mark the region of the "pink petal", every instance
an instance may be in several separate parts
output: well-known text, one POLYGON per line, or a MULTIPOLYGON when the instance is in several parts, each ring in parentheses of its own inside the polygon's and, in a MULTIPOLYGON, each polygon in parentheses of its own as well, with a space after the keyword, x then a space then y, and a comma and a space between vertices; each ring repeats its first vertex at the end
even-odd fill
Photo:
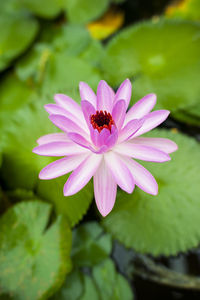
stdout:
POLYGON ((157 183, 155 179, 147 169, 146 169, 141 165, 132 159, 128 157, 123 156, 123 158, 122 158, 127 167, 131 173, 134 179, 136 185, 140 188, 147 193, 154 195, 157 195, 158 191, 158 187, 157 183))
POLYGON ((144 122, 143 119, 136 119, 129 122, 129 123, 125 125, 126 126, 122 128, 119 132, 118 144, 119 143, 120 143, 131 138, 142 126, 144 122))
POLYGON ((50 114, 56 114, 65 115, 66 117, 67 111, 65 109, 60 106, 56 104, 47 104, 45 105, 44 106, 45 110, 50 114))
POLYGON ((40 145, 52 142, 61 141, 70 141, 70 140, 67 135, 66 133, 55 133, 51 134, 48 134, 41 137, 37 140, 37 143, 40 145))
POLYGON ((101 80, 98 86, 97 91, 97 110, 102 111, 106 111, 111 113, 112 112, 113 102, 113 95, 111 91, 111 89, 108 85, 104 80, 101 80))
POLYGON ((143 137, 139 137, 137 138, 133 138, 133 139, 129 141, 132 142, 135 144, 143 145, 152 147, 162 151, 166 153, 171 153, 177 150, 178 148, 177 144, 174 142, 168 139, 164 138, 153 138, 143 137))
POLYGON ((115 153, 111 151, 104 153, 104 155, 105 161, 107 166, 110 170, 116 182, 120 187, 120 188, 124 190, 128 193, 132 193, 134 188, 134 183, 133 178, 129 170, 126 165, 120 158, 120 156, 115 153))
POLYGON ((90 133, 90 135, 92 143, 97 147, 101 146, 99 144, 99 134, 98 130, 93 128, 91 124, 90 133))
POLYGON ((96 154, 90 154, 88 158, 81 163, 73 172, 69 177, 64 187, 64 194, 65 196, 69 196, 74 194, 81 190, 89 181, 94 174, 98 168, 102 159, 102 155, 96 154))
POLYGON ((131 99, 132 87, 131 83, 129 79, 126 79, 120 86, 117 91, 115 98, 115 103, 120 100, 124 100, 126 104, 126 110, 129 105, 130 99, 131 99))
POLYGON ((91 115, 96 114, 96 111, 93 105, 89 102, 85 100, 81 101, 82 110, 85 118, 86 123, 87 123, 89 128, 91 127, 90 124, 91 126, 91 121, 90 119, 91 115))
POLYGON ((98 146, 100 146, 100 147, 104 145, 106 145, 106 143, 111 134, 109 130, 110 129, 105 128, 104 127, 100 133, 98 133, 98 146))
POLYGON ((124 100, 120 100, 116 102, 113 108, 112 113, 112 117, 119 131, 120 128, 121 130, 122 125, 123 125, 126 113, 126 104, 124 100))
POLYGON ((109 148, 112 148, 116 143, 118 139, 118 129, 114 126, 112 126, 111 131, 111 133, 109 137, 106 142, 106 146, 109 148))
POLYGON ((88 154, 78 154, 80 155, 75 155, 66 157, 53 162, 42 169, 39 175, 39 178, 42 179, 46 180, 56 178, 70 172, 79 166, 82 162, 84 160, 87 158, 88 154))
POLYGON ((106 166, 104 161, 102 161, 98 169, 94 175, 93 181, 94 183, 94 189, 95 199, 97 206, 98 209, 102 216, 104 216, 104 217, 109 214, 113 207, 115 202, 117 189, 117 185, 110 171, 106 166))
POLYGON ((45 110, 50 114, 55 114, 62 115, 66 117, 76 123, 78 121, 80 124, 81 122, 81 127, 82 127, 87 131, 88 128, 87 127, 85 120, 82 119, 84 118, 82 118, 78 120, 76 115, 71 114, 70 112, 66 110, 62 107, 56 104, 47 104, 45 105, 44 106, 45 110))
POLYGON ((68 137, 75 143, 81 146, 89 149, 91 148, 91 144, 82 136, 81 135, 76 133, 70 132, 69 134, 68 132, 68 137))
POLYGON ((84 100, 86 100, 91 103, 96 110, 97 105, 96 104, 96 96, 95 94, 88 84, 84 82, 80 82, 79 85, 79 89, 82 102, 84 100))
POLYGON ((141 135, 151 130, 159 125, 163 122, 165 121, 168 116, 170 112, 167 110, 157 110, 159 111, 154 111, 150 113, 143 118, 144 122, 142 126, 133 136, 134 137, 140 136, 141 135))
POLYGON ((116 147, 112 150, 120 154, 132 157, 138 159, 146 161, 159 162, 163 162, 168 161, 171 159, 167 153, 166 155, 166 153, 151 147, 137 144, 132 143, 128 142, 124 142, 115 146, 116 147))
POLYGON ((81 128, 79 125, 68 118, 64 116, 58 115, 50 115, 49 118, 57 127, 66 132, 74 132, 78 133, 82 135, 87 139, 89 138, 89 134, 83 129, 85 128, 81 128))
POLYGON ((156 103, 156 95, 154 94, 149 94, 147 95, 133 105, 127 113, 126 116, 125 120, 125 124, 129 122, 130 120, 142 118, 152 110, 156 103))
POLYGON ((66 95, 62 94, 56 94, 54 97, 54 99, 56 103, 67 111, 74 115, 77 119, 77 120, 81 120, 84 121, 84 118, 80 105, 79 105, 71 98, 66 95))
POLYGON ((88 150, 78 145, 73 142, 66 142, 62 141, 60 142, 52 142, 45 144, 40 145, 34 148, 32 152, 43 156, 60 156, 71 155, 80 154, 88 152, 88 150))

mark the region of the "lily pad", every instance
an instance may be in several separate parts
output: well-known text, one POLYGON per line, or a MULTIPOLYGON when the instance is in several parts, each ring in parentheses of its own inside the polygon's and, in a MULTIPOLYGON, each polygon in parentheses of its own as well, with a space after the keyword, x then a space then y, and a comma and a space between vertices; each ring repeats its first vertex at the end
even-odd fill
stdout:
POLYGON ((109 5, 109 0, 100 0, 102 1, 94 0, 83 0, 85 1, 79 0, 65 0, 65 7, 68 20, 73 23, 86 23, 99 17, 106 11, 109 5))
POLYGON ((200 4, 199 0, 183 0, 179 3, 170 5, 167 7, 165 15, 168 17, 172 18, 176 18, 187 19, 196 21, 200 20, 200 4))
POLYGON ((114 264, 111 259, 106 259, 103 263, 98 265, 94 267, 93 271, 93 275, 95 283, 98 289, 100 295, 100 299, 109 300, 122 300, 120 299, 132 300, 134 299, 133 294, 129 285, 125 278, 123 276, 116 272, 114 264))
POLYGON ((60 12, 61 14, 62 6, 62 1, 58 0, 42 0, 44 1, 36 0, 16 0, 16 3, 17 1, 19 6, 20 4, 21 9, 26 9, 35 15, 42 18, 46 18, 48 19, 55 18, 60 12))
POLYGON ((46 99, 42 98, 40 104, 36 98, 31 102, 26 106, 15 114, 15 116, 8 121, 4 131, 3 148, 3 160, 0 177, 6 189, 13 190, 17 189, 34 190, 40 199, 53 203, 58 214, 64 214, 68 219, 71 226, 74 226, 82 217, 86 212, 93 198, 93 191, 92 184, 90 183, 78 193, 69 197, 64 197, 63 192, 63 186, 68 177, 68 175, 52 180, 45 181, 39 180, 38 176, 41 169, 54 160, 50 157, 40 156, 32 153, 32 149, 36 146, 36 140, 41 136, 50 133, 56 132, 57 128, 48 120, 48 116, 41 104, 51 102, 46 99))
POLYGON ((127 281, 122 275, 117 272, 114 264, 111 259, 107 258, 101 263, 94 266, 91 270, 91 274, 89 275, 78 269, 74 269, 73 272, 68 275, 65 282, 61 289, 51 300, 91 300, 89 299, 98 300, 104 299, 107 300, 119 300, 124 299, 129 300, 133 300, 134 296, 132 291, 127 281))
POLYGON ((112 248, 112 242, 110 234, 103 234, 103 230, 101 226, 96 222, 89 222, 79 227, 73 232, 72 261, 73 259, 75 266, 84 266, 91 267, 94 265, 99 263, 105 259, 110 255, 112 248))
POLYGON ((180 252, 184 252, 199 245, 200 239, 200 203, 199 201, 200 187, 199 183, 200 179, 199 171, 200 151, 200 145, 193 139, 178 133, 174 133, 163 130, 154 130, 149 136, 169 138, 175 141, 179 147, 178 151, 172 154, 172 160, 163 164, 147 163, 142 163, 146 168, 152 172, 158 182, 159 188, 158 196, 152 196, 138 189, 133 194, 129 195, 123 192, 118 193, 115 207, 109 216, 105 218, 102 222, 107 231, 127 247, 130 247, 141 253, 147 253, 155 256, 162 255, 175 255, 180 252))
POLYGON ((62 217, 58 217, 54 224, 46 229, 47 224, 50 214, 50 205, 37 201, 22 202, 14 206, 6 212, 0 220, 0 284, 2 292, 11 294, 17 299, 45 299, 58 289, 62 283, 67 272, 69 272, 71 267, 70 257, 71 239, 71 232, 66 222, 62 217))
MULTIPOLYGON (((6 128, 4 128, 3 145, 3 160, 1 172, 1 179, 6 189, 14 189, 18 188, 30 190, 36 186, 40 169, 53 160, 51 158, 38 156, 32 153, 32 149, 36 146, 36 140, 42 135, 55 132, 55 128, 48 119, 48 117, 42 106, 42 100, 40 105, 35 102, 32 102, 20 110, 11 118, 7 120, 6 128), (44 122, 45 118, 47 122, 44 122)), ((37 97, 33 100, 37 101, 37 97)))
POLYGON ((38 22, 34 19, 21 13, 11 14, 0 14, 0 28, 2 28, 0 38, 0 71, 3 70, 10 65, 11 61, 17 57, 24 52, 33 41, 38 31, 38 22))
POLYGON ((133 95, 134 101, 142 98, 145 94, 152 93, 156 93, 158 97, 158 101, 157 108, 163 108, 171 110, 173 117, 178 109, 187 109, 188 106, 196 105, 199 101, 200 87, 199 83, 200 69, 200 57, 199 53, 200 45, 200 24, 185 21, 163 20, 159 21, 147 21, 137 25, 132 26, 124 30, 108 43, 106 55, 102 63, 106 79, 114 86, 118 86, 126 77, 130 77, 133 81, 133 95))
POLYGON ((93 188, 91 182, 75 195, 66 197, 63 194, 63 187, 69 176, 70 175, 66 175, 56 179, 50 180, 38 180, 36 188, 36 192, 39 197, 54 204, 57 214, 62 214, 66 216, 69 222, 71 227, 72 227, 78 223, 87 211, 93 199, 93 188))

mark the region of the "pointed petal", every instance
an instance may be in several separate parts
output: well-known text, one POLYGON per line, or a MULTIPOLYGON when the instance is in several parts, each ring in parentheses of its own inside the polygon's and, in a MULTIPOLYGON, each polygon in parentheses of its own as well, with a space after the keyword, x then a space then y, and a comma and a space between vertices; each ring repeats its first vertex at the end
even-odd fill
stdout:
POLYGON ((94 92, 87 83, 83 82, 80 82, 79 85, 79 89, 82 102, 84 100, 86 100, 91 103, 96 110, 96 96, 94 92))
POLYGON ((76 133, 70 132, 69 134, 68 132, 68 137, 75 143, 79 145, 88 149, 92 148, 91 147, 91 144, 82 136, 81 135, 76 133))
POLYGON ((139 138, 134 138, 128 142, 130 142, 140 145, 149 146, 164 152, 169 154, 177 150, 178 148, 177 144, 171 140, 164 138, 155 138, 141 137, 137 137, 139 138))
POLYGON ((64 194, 65 196, 69 196, 74 194, 81 190, 89 181, 91 178, 95 173, 99 166, 102 159, 102 155, 96 154, 90 154, 88 158, 81 163, 73 172, 69 177, 64 187, 64 194))
POLYGON ((75 155, 66 157, 55 161, 51 163, 44 168, 40 171, 39 178, 45 180, 56 178, 70 172, 79 166, 82 162, 84 160, 87 158, 88 154, 78 154, 80 155, 75 155))
POLYGON ((81 100, 81 105, 82 109, 85 119, 86 123, 88 124, 88 128, 90 128, 91 122, 90 118, 91 116, 92 115, 96 113, 96 111, 93 105, 89 102, 85 100, 83 100, 82 102, 81 100))
POLYGON ((113 96, 111 90, 111 89, 108 85, 104 80, 101 80, 98 86, 97 91, 97 110, 101 110, 104 111, 104 110, 111 113, 112 112, 113 104, 113 96))
POLYGON ((121 130, 122 125, 123 125, 126 114, 126 104, 124 100, 120 100, 116 102, 113 108, 112 113, 112 117, 119 131, 120 128, 121 130))
POLYGON ((120 143, 129 139, 141 128, 144 122, 143 119, 136 119, 131 121, 127 124, 119 131, 119 134, 118 143, 120 143))
POLYGON ((89 138, 89 134, 82 128, 74 122, 68 118, 64 116, 58 115, 50 115, 49 118, 53 123, 54 124, 59 128, 64 131, 68 133, 69 132, 74 132, 78 133, 82 135, 87 139, 89 138))
POLYGON ((146 169, 141 165, 132 159, 128 157, 123 156, 123 158, 122 158, 127 167, 131 173, 134 179, 136 185, 141 189, 147 193, 154 195, 157 195, 158 191, 158 185, 155 179, 147 169, 146 169))
POLYGON ((104 145, 106 145, 106 143, 108 139, 111 134, 109 130, 110 129, 105 128, 99 133, 98 138, 98 144, 100 147, 104 145))
POLYGON ((37 143, 40 145, 52 142, 61 141, 70 141, 70 140, 67 135, 66 133, 55 133, 51 134, 48 134, 41 137, 37 140, 37 143))
POLYGON ((129 105, 131 97, 132 89, 132 85, 129 79, 126 79, 120 86, 117 91, 115 98, 115 103, 119 100, 124 100, 126 104, 126 110, 129 105))
POLYGON ((44 105, 45 110, 50 114, 56 114, 65 115, 66 117, 67 111, 65 109, 60 106, 56 104, 51 103, 49 104, 44 105))
POLYGON ((156 103, 156 98, 157 98, 155 94, 148 94, 133 105, 127 113, 126 116, 125 120, 125 124, 129 122, 130 120, 142 118, 146 115, 152 110, 156 103))
POLYGON ((83 118, 79 119, 78 119, 76 115, 71 114, 70 112, 66 110, 62 107, 56 104, 48 104, 44 105, 45 110, 50 114, 56 114, 64 116, 76 123, 77 122, 81 123, 81 127, 83 127, 86 131, 88 130, 87 125, 84 119, 83 121, 83 118))
POLYGON ((124 142, 115 146, 115 148, 113 148, 113 151, 117 152, 117 153, 138 159, 146 161, 159 162, 163 162, 168 161, 171 159, 169 155, 166 153, 151 147, 137 144, 132 143, 128 142, 124 142))
POLYGON ((170 112, 167 110, 157 110, 159 111, 154 111, 150 113, 143 118, 144 122, 142 126, 133 136, 134 137, 140 136, 141 135, 151 130, 159 125, 166 120, 170 112))
POLYGON ((125 164, 121 159, 120 156, 115 153, 111 151, 107 152, 106 152, 104 156, 106 164, 106 165, 110 170, 116 182, 120 187, 120 188, 124 190, 128 193, 132 193, 134 188, 134 183, 133 178, 129 170, 125 164))
POLYGON ((115 202, 117 189, 117 185, 110 171, 106 166, 104 160, 103 160, 94 176, 93 180, 94 184, 94 191, 96 204, 98 209, 102 216, 104 216, 104 217, 109 214, 113 207, 115 202))
POLYGON ((77 120, 81 120, 84 121, 84 118, 80 105, 71 98, 66 95, 62 94, 56 94, 54 97, 54 99, 56 103, 67 111, 74 115, 77 119, 77 120))
POLYGON ((45 144, 40 145, 36 147, 32 150, 33 153, 44 156, 60 156, 71 155, 80 154, 90 151, 78 145, 71 141, 69 142, 52 142, 45 144))

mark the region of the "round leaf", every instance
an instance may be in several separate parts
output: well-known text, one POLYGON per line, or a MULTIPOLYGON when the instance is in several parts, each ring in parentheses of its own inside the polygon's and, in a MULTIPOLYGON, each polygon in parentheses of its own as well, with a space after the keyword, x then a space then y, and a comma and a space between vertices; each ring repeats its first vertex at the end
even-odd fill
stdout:
POLYGON ((109 3, 109 0, 100 0, 102 1, 94 0, 83 0, 85 1, 79 0, 65 0, 65 5, 67 16, 70 22, 75 23, 86 23, 99 17, 105 12, 108 7, 109 3))
POLYGON ((39 180, 36 188, 36 192, 39 197, 54 204, 57 214, 63 214, 67 217, 69 222, 72 227, 79 222, 85 213, 86 213, 93 198, 93 188, 91 182, 87 185, 78 193, 72 196, 65 197, 63 194, 63 187, 69 176, 70 175, 66 175, 56 179, 50 180, 39 180))
POLYGON ((45 299, 55 291, 62 283, 67 272, 69 272, 71 266, 69 254, 71 246, 71 232, 66 222, 62 217, 58 217, 54 224, 46 229, 47 224, 50 214, 50 205, 37 201, 23 202, 16 205, 7 211, 0 220, 0 284, 2 292, 9 293, 16 297, 16 299, 45 299))
POLYGON ((25 51, 30 44, 34 39, 37 33, 38 29, 38 24, 36 20, 29 17, 27 17, 22 14, 0 14, 0 28, 2 28, 0 38, 0 70, 5 69, 9 65, 11 61, 25 51))
POLYGON ((185 109, 189 106, 196 105, 199 101, 200 87, 199 83, 200 69, 200 57, 199 53, 200 45, 200 24, 183 21, 165 20, 161 20, 157 22, 149 21, 130 27, 122 32, 111 40, 107 47, 107 53, 102 63, 105 75, 108 81, 114 86, 118 86, 121 81, 128 77, 134 79, 134 99, 141 99, 145 94, 152 93, 156 93, 158 97, 158 101, 157 108, 163 108, 171 110, 172 114, 180 109, 185 109))
POLYGON ((112 245, 111 236, 108 234, 103 234, 103 230, 100 225, 96 222, 90 222, 78 227, 74 232, 73 237, 72 260, 76 266, 90 267, 94 265, 99 263, 110 255, 112 249, 112 245))
POLYGON ((155 256, 162 255, 175 255, 179 252, 186 251, 198 245, 200 241, 200 200, 199 202, 200 187, 199 183, 200 179, 199 167, 200 155, 200 147, 195 140, 184 135, 163 130, 154 130, 149 136, 169 138, 175 141, 179 147, 178 151, 172 154, 172 160, 162 164, 148 163, 141 162, 155 177, 158 182, 159 188, 159 192, 157 196, 152 196, 138 189, 131 195, 122 192, 118 193, 116 204, 112 213, 103 220, 103 224, 109 232, 126 246, 134 248, 138 252, 151 254, 155 256))

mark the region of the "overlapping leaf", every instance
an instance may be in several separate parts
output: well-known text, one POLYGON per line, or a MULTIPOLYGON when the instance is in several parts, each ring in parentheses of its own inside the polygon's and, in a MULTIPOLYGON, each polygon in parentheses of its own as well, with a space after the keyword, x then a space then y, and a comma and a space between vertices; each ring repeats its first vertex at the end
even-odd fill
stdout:
POLYGON ((50 205, 37 201, 23 202, 16 205, 7 211, 0 220, 0 285, 2 293, 9 293, 17 299, 47 299, 61 284, 66 274, 71 268, 70 256, 71 240, 71 232, 66 222, 62 217, 58 217, 54 224, 46 229, 50 213, 50 205))

